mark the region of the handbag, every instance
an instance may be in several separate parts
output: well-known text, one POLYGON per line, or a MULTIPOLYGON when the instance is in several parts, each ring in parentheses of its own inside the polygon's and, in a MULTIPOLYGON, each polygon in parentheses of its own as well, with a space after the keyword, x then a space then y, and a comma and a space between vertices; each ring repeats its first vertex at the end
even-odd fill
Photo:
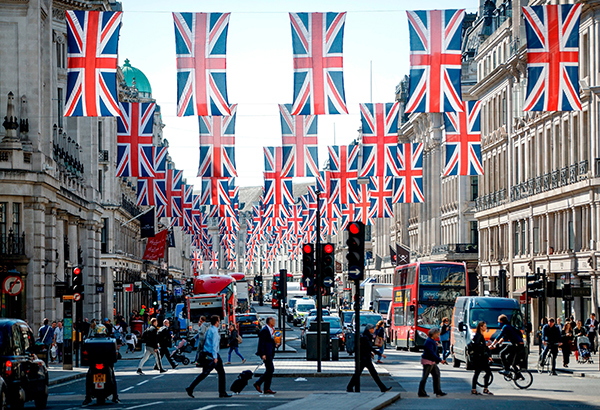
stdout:
POLYGON ((236 338, 238 343, 238 344, 242 344, 243 339, 242 338, 239 334, 236 338))
POLYGON ((375 340, 374 346, 377 347, 383 347, 384 343, 384 338, 380 336, 377 336, 375 340))

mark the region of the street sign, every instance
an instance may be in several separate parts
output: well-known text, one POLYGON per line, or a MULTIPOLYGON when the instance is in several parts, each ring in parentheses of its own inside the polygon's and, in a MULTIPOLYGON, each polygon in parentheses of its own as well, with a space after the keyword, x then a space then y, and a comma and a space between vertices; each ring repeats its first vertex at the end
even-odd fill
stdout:
POLYGON ((105 291, 105 285, 103 284, 96 284, 96 292, 97 294, 104 293, 105 291))
POLYGON ((113 287, 114 285, 114 291, 117 292, 122 292, 123 290, 123 282, 119 281, 115 281, 113 287))
POLYGON ((73 299, 76 303, 77 302, 81 300, 81 295, 80 293, 76 293, 73 295, 73 299))
POLYGON ((331 287, 333 284, 333 278, 329 277, 325 277, 324 279, 323 277, 323 285, 327 287, 331 287))
POLYGON ((11 296, 16 296, 22 292, 23 288, 23 284, 22 279, 18 276, 8 276, 3 283, 3 292, 11 296))
POLYGON ((176 296, 182 296, 183 292, 183 291, 180 287, 176 287, 175 289, 174 287, 174 292, 176 296))
POLYGON ((73 300, 73 295, 63 295, 62 297, 63 301, 68 300, 73 300))

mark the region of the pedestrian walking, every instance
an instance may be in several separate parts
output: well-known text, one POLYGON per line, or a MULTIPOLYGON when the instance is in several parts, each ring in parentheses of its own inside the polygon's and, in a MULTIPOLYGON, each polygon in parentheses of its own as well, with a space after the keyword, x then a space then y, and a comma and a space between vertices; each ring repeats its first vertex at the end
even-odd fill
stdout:
MULTIPOLYGON (((167 360, 174 370, 178 366, 171 357, 169 349, 172 345, 172 341, 173 337, 169 328, 170 322, 166 318, 163 322, 163 326, 157 331, 157 337, 159 345, 159 354, 161 359, 166 356, 167 360)), ((154 370, 158 370, 158 368, 155 364, 154 370)))
POLYGON ((38 340, 45 346, 46 350, 46 356, 44 360, 46 365, 48 365, 51 347, 54 340, 54 331, 47 318, 43 319, 43 326, 39 329, 38 334, 38 340))
POLYGON ((134 333, 130 333, 125 336, 125 341, 127 345, 127 349, 125 353, 134 353, 137 342, 137 337, 134 333))
POLYGON ((260 393, 263 393, 260 386, 264 384, 264 394, 275 394, 276 392, 272 391, 271 388, 272 377, 274 372, 274 366, 273 362, 274 358, 275 350, 279 345, 275 343, 274 337, 275 329, 274 330, 275 322, 275 317, 268 317, 266 320, 266 324, 260 331, 256 355, 261 358, 265 366, 265 372, 254 385, 255 389, 260 393))
POLYGON ((194 398, 193 394, 194 388, 210 374, 213 369, 216 369, 218 376, 218 383, 219 397, 224 398, 231 397, 231 395, 226 392, 226 377, 221 358, 219 354, 220 340, 219 330, 220 322, 220 317, 215 315, 211 317, 210 321, 211 325, 206 334, 202 353, 200 360, 202 364, 203 370, 201 374, 197 376, 189 386, 184 389, 190 397, 194 398))
POLYGON ((137 373, 141 375, 145 374, 142 371, 143 366, 152 354, 153 355, 160 371, 161 374, 167 371, 163 369, 158 350, 157 322, 156 318, 152 318, 150 322, 150 326, 146 329, 142 335, 142 342, 145 343, 145 350, 144 355, 140 361, 138 365, 137 373))
POLYGON ((227 364, 231 364, 231 356, 234 351, 242 360, 242 364, 246 362, 244 358, 239 352, 239 341, 241 338, 234 324, 230 324, 230 332, 228 340, 229 351, 228 354, 228 360, 227 364))
POLYGON ((208 330, 211 326, 210 322, 207 321, 205 316, 201 316, 198 323, 199 329, 197 333, 194 338, 196 341, 196 356, 194 362, 199 368, 202 365, 198 362, 200 354, 202 353, 205 340, 206 334, 208 330))
POLYGON ((474 375, 472 381, 472 394, 480 395, 476 388, 479 375, 483 372, 485 373, 484 378, 484 388, 483 393, 489 395, 494 395, 489 391, 488 387, 491 381, 492 375, 490 367, 490 351, 488 345, 492 343, 489 341, 486 342, 484 334, 487 330, 487 326, 484 321, 480 321, 477 326, 475 335, 472 342, 474 349, 473 348, 474 353, 473 357, 474 375))
POLYGON ((421 382, 420 380, 418 395, 420 397, 429 397, 425 390, 427 379, 430 373, 432 375, 434 392, 438 398, 448 394, 441 390, 441 384, 440 371, 437 363, 441 363, 445 364, 445 360, 439 357, 437 353, 437 340, 439 340, 440 330, 439 328, 431 328, 428 333, 428 337, 424 344, 424 350, 421 359, 421 363, 423 366, 423 372, 421 382))
POLYGON ((62 321, 58 321, 57 323, 57 327, 54 331, 54 341, 57 347, 58 363, 62 363, 63 357, 64 335, 64 330, 62 321))
POLYGON ((385 331, 384 326, 385 322, 381 319, 376 325, 374 332, 375 341, 374 345, 377 351, 377 363, 379 364, 383 363, 380 359, 387 357, 383 354, 385 346, 385 331))
POLYGON ((354 392, 354 390, 364 369, 367 368, 371 376, 382 392, 389 391, 392 387, 385 386, 381 380, 372 362, 373 355, 379 353, 378 349, 373 344, 373 336, 375 333, 375 329, 372 324, 367 324, 363 332, 360 337, 360 346, 359 358, 360 367, 353 375, 346 389, 347 392, 354 392))
POLYGON ((450 326, 448 317, 444 317, 442 320, 442 324, 440 332, 440 340, 442 344, 443 353, 442 354, 442 360, 446 360, 450 353, 450 326))
POLYGON ((590 352, 597 353, 598 349, 597 343, 596 339, 599 325, 599 321, 596 319, 596 315, 593 313, 591 313, 589 318, 585 321, 585 326, 588 332, 588 337, 590 341, 590 352))
POLYGON ((573 332, 571 328, 571 322, 567 322, 564 326, 561 333, 561 337, 562 345, 561 347, 563 355, 563 366, 567 368, 570 361, 571 348, 573 341, 573 332))

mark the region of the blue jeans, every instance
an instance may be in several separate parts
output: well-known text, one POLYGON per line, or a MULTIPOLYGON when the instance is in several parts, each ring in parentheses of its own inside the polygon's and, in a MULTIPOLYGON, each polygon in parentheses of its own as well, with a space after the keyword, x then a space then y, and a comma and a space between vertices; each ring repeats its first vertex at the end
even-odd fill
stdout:
POLYGON ((443 355, 443 359, 446 360, 450 353, 450 342, 449 340, 447 341, 442 341, 443 355))
POLYGON ((231 347, 229 348, 228 357, 228 362, 231 362, 231 357, 233 350, 242 360, 243 362, 244 358, 243 357, 239 352, 237 345, 236 347, 231 347))
POLYGON ((384 346, 381 346, 378 350, 377 357, 378 355, 378 360, 381 360, 382 358, 382 356, 384 352, 384 346))

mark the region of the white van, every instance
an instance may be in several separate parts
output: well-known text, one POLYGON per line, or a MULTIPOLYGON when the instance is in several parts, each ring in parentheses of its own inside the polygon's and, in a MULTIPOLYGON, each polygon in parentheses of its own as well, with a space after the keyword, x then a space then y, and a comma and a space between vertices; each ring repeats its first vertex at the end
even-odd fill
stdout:
POLYGON ((316 307, 315 301, 311 299, 299 299, 296 303, 294 310, 293 325, 297 326, 302 323, 305 317, 311 309, 315 309, 316 307))

